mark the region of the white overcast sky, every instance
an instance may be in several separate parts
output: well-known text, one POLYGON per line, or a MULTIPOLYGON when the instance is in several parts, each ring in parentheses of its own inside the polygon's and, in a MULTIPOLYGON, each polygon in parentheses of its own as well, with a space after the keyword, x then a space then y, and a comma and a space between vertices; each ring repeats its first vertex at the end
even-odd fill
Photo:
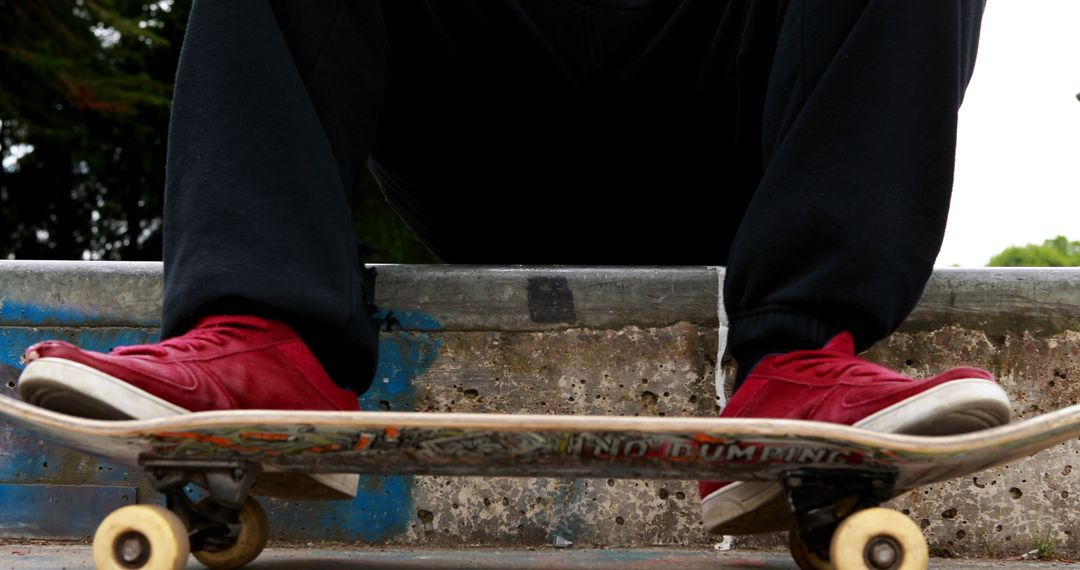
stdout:
POLYGON ((961 112, 953 199, 944 244, 936 266, 984 266, 990 257, 1011 245, 1037 244, 1061 234, 1080 242, 1080 102, 1075 98, 1080 89, 1080 0, 989 0, 984 18, 978 61, 961 112))

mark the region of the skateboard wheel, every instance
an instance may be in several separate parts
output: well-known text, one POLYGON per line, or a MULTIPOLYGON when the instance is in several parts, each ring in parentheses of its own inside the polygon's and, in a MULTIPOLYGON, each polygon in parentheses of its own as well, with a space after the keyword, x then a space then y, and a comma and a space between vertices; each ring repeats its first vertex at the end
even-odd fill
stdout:
POLYGON ((93 560, 96 568, 113 570, 150 569, 182 569, 186 565, 190 547, 186 528, 178 516, 167 509, 156 505, 133 505, 118 509, 105 518, 96 530, 93 540, 93 560))
POLYGON ((269 527, 266 513, 259 503, 253 497, 248 497, 238 514, 240 525, 240 532, 235 543, 229 549, 218 551, 210 551, 202 550, 193 552, 194 557, 200 562, 212 570, 221 570, 238 568, 252 561, 261 553, 267 542, 269 535, 269 527))
POLYGON ((789 546, 789 551, 793 560, 801 570, 832 570, 831 564, 810 551, 805 544, 800 538, 797 530, 792 530, 788 532, 789 546))
POLYGON ((831 541, 830 556, 833 567, 837 570, 923 570, 927 568, 929 559, 926 541, 917 525, 908 517, 891 509, 881 508, 870 508, 853 514, 842 521, 834 533, 831 541))

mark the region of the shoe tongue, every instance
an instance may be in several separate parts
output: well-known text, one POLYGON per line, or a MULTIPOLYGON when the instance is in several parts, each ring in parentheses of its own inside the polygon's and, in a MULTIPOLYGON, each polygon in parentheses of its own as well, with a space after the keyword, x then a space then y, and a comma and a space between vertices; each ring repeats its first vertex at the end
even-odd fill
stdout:
POLYGON ((823 350, 828 351, 841 353, 847 355, 855 355, 855 346, 853 336, 847 332, 841 332, 831 339, 823 348, 823 350))

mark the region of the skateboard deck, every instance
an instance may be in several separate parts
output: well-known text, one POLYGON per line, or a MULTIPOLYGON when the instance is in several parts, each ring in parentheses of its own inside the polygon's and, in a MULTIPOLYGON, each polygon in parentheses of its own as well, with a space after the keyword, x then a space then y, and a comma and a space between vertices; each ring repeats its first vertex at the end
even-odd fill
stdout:
POLYGON ((794 468, 847 469, 878 468, 898 472, 898 487, 908 489, 957 477, 1026 456, 1080 435, 1080 405, 1000 427, 953 436, 915 436, 875 432, 841 425, 801 420, 531 415, 393 412, 236 411, 204 412, 150 420, 107 421, 80 418, 53 412, 0 395, 0 421, 30 431, 43 439, 122 463, 137 465, 140 458, 188 460, 228 459, 259 464, 264 472, 343 473, 385 473, 435 475, 539 476, 619 478, 700 479, 777 481, 794 468))
MULTIPOLYGON (((0 420, 56 443, 122 463, 142 466, 156 487, 168 495, 170 509, 180 514, 179 531, 159 531, 180 537, 187 526, 197 558, 215 568, 235 567, 236 557, 221 561, 213 556, 242 549, 252 560, 261 548, 245 543, 236 523, 211 522, 183 497, 179 484, 193 482, 210 487, 221 504, 230 505, 247 526, 259 527, 246 496, 261 493, 257 483, 280 474, 342 473, 686 479, 783 482, 786 487, 794 521, 803 521, 805 512, 815 511, 813 519, 820 522, 821 501, 837 486, 858 487, 863 479, 887 483, 887 492, 851 510, 857 511, 915 487, 955 478, 1027 456, 1080 435, 1080 405, 1000 427, 952 436, 916 436, 880 433, 841 425, 797 420, 369 412, 241 411, 202 412, 150 420, 108 421, 79 418, 53 412, 0 395, 0 420), (222 543, 198 534, 215 524, 231 538, 222 543), (808 476, 826 487, 806 487, 811 502, 799 499, 797 487, 808 476)), ((793 536, 792 554, 803 568, 850 568, 834 550, 851 512, 829 515, 831 522, 793 536)), ((854 559, 869 559, 872 551, 906 560, 905 565, 874 567, 909 568, 921 537, 917 527, 907 535, 889 529, 910 519, 893 512, 903 520, 870 522, 891 538, 845 538, 866 547, 854 559)), ((98 540, 121 540, 145 522, 142 517, 127 526, 106 525, 120 509, 101 528, 128 528, 95 540, 95 561, 98 555, 98 540)), ((101 550, 106 558, 125 550, 117 543, 101 550)), ((162 508, 138 516, 175 516, 162 508)))

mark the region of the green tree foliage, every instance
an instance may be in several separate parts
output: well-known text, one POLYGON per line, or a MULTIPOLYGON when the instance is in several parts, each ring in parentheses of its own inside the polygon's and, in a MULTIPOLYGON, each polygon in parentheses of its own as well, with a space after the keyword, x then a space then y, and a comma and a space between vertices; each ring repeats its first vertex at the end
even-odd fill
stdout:
POLYGON ((165 139, 172 80, 186 14, 185 5, 168 0, 149 3, 135 0, 0 0, 0 141, 3 166, 0 170, 0 255, 7 257, 67 259, 92 258, 125 259, 152 259, 160 256, 160 218, 165 139))
MULTIPOLYGON (((165 146, 172 86, 190 4, 189 0, 0 0, 0 254, 0 258, 47 259, 160 259, 162 192, 164 185, 165 146)), ((362 183, 359 222, 361 238, 379 248, 372 261, 426 261, 432 259, 389 210, 369 178, 362 183)))
POLYGON ((1031 244, 1023 246, 1015 246, 1009 247, 991 259, 988 265, 1004 267, 1055 267, 1080 266, 1080 242, 1070 242, 1065 236, 1059 236, 1053 239, 1047 240, 1041 245, 1031 244))

